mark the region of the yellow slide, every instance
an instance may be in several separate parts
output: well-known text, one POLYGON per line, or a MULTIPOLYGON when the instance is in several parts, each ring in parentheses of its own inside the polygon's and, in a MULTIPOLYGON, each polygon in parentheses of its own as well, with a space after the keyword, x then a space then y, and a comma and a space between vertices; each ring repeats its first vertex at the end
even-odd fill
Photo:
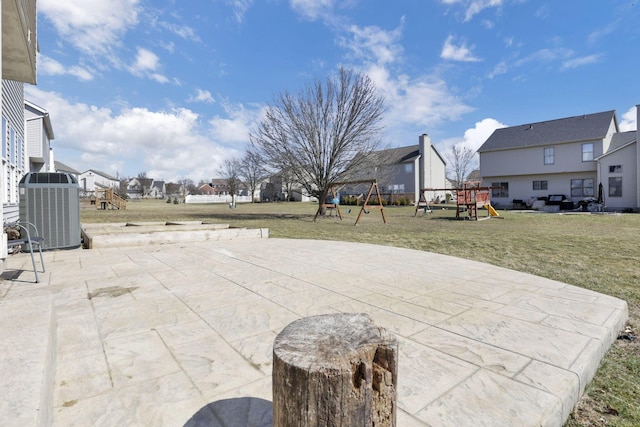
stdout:
POLYGON ((494 217, 498 217, 500 216, 498 212, 489 204, 486 204, 485 207, 489 212, 490 216, 494 217))

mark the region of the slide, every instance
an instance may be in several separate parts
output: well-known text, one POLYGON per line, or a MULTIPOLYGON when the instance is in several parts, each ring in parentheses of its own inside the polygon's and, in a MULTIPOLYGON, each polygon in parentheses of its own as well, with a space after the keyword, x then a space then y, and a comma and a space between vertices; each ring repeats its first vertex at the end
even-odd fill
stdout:
POLYGON ((498 212, 489 204, 486 204, 485 207, 489 212, 490 216, 494 217, 498 217, 500 216, 498 212))

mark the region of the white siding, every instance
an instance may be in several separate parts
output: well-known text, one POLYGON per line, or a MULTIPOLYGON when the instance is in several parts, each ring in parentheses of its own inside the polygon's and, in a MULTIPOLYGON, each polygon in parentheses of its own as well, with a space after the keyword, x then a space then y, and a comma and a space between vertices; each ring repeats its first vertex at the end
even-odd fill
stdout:
POLYGON ((2 80, 2 114, 6 121, 6 132, 2 137, 2 143, 5 144, 6 156, 2 161, 2 178, 0 178, 2 185, 3 219, 9 221, 17 219, 14 213, 19 200, 18 193, 19 181, 27 168, 24 127, 24 95, 23 83, 7 80, 2 80))
POLYGON ((480 172, 482 177, 499 175, 501 176, 563 173, 568 172, 596 172, 596 166, 594 161, 582 162, 582 144, 589 143, 594 144, 594 158, 602 155, 602 141, 584 141, 582 142, 560 144, 527 148, 484 152, 480 154, 480 172), (554 164, 544 165, 544 148, 552 147, 554 151, 554 164))
POLYGON ((594 186, 595 196, 597 196, 597 189, 596 172, 590 172, 586 173, 578 172, 574 173, 558 174, 532 175, 504 176, 483 176, 482 182, 482 186, 490 186, 495 182, 508 182, 508 197, 498 198, 492 197, 491 199, 493 204, 503 207, 511 207, 513 199, 526 200, 533 197, 545 197, 552 194, 562 194, 575 203, 577 203, 585 197, 571 197, 571 179, 594 179, 594 186), (533 190, 533 181, 547 181, 547 190, 533 190))
POLYGON ((600 176, 604 189, 605 206, 610 210, 621 210, 627 208, 636 208, 638 205, 636 198, 638 181, 638 168, 636 164, 637 152, 637 142, 627 146, 604 157, 600 161, 600 176), (622 177, 622 197, 609 197, 609 177, 622 177), (622 168, 618 171, 610 172, 610 166, 619 166, 622 168))

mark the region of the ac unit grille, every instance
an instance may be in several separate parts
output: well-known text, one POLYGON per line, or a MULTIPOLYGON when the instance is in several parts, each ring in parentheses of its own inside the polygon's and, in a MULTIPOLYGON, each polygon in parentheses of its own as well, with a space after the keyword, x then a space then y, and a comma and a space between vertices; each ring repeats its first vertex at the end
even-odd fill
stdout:
POLYGON ((33 184, 26 180, 24 184, 20 184, 21 199, 20 204, 20 219, 35 224, 44 239, 43 248, 48 249, 77 247, 81 244, 78 186, 71 184, 33 184))

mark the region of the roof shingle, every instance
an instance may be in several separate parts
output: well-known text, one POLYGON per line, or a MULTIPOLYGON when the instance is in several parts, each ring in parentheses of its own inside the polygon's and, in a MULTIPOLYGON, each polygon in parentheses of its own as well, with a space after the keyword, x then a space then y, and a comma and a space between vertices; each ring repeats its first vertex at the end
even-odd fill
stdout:
POLYGON ((481 153, 489 151, 549 145, 563 143, 601 139, 605 137, 613 120, 617 131, 617 122, 614 111, 608 111, 528 124, 497 129, 477 151, 481 153))

